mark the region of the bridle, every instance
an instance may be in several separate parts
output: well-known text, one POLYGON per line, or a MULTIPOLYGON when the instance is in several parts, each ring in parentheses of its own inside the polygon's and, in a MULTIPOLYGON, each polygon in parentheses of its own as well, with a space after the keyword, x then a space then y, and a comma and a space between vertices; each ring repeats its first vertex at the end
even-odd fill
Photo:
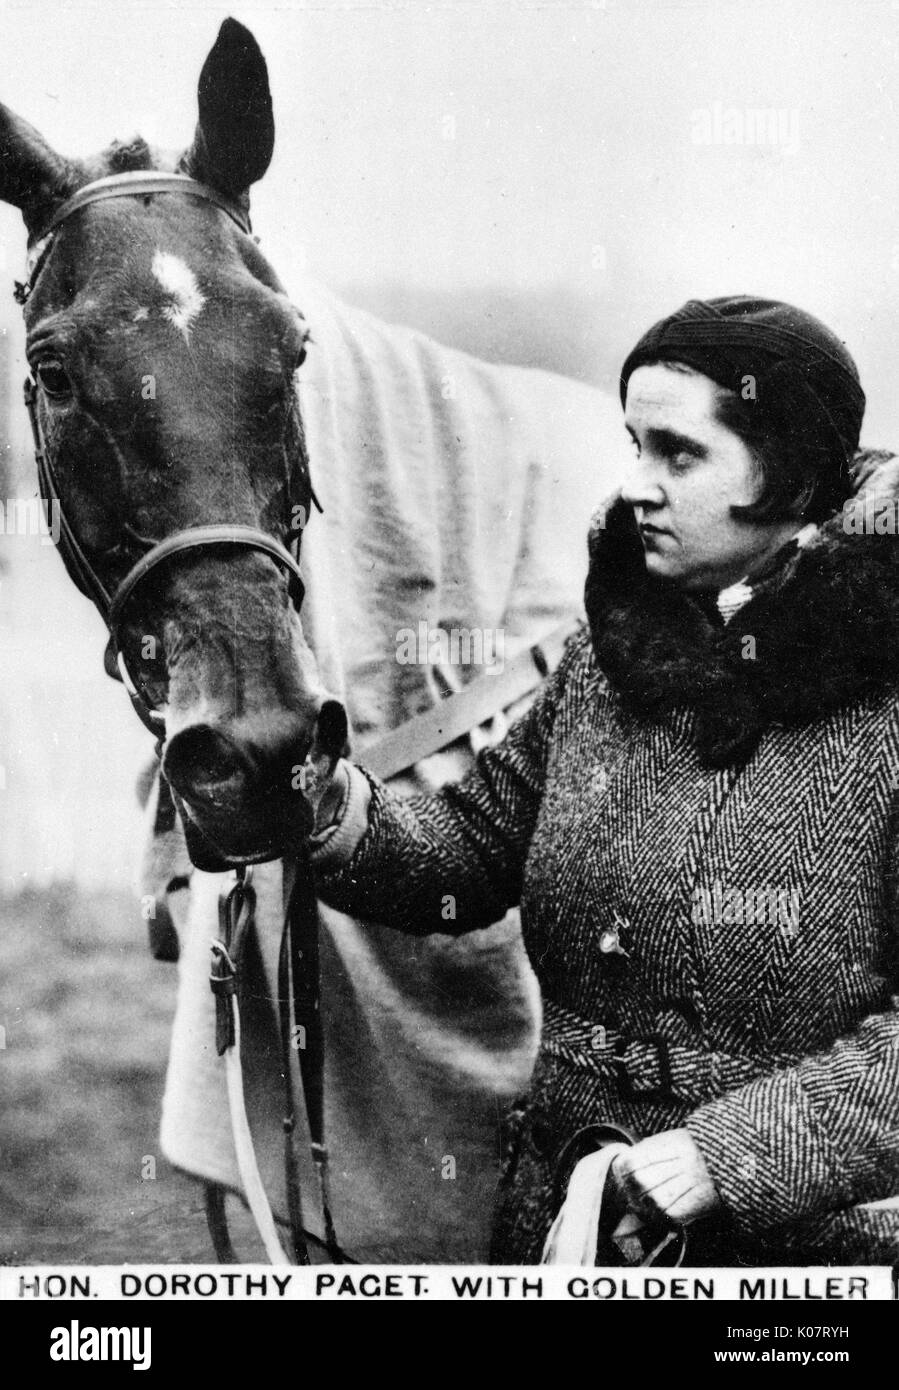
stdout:
MULTIPOLYGON (((306 1264, 309 1244, 320 1246, 333 1262, 353 1262, 339 1246, 333 1224, 328 1186, 328 1156, 324 1135, 324 1057, 318 957, 318 914, 306 843, 285 862, 285 923, 278 965, 277 995, 285 1098, 283 1122, 287 1212, 294 1260, 306 1264), (305 1229, 293 1141, 294 1112, 291 1059, 298 1064, 323 1217, 324 1240, 305 1229), (297 1026, 306 1044, 297 1047, 297 1026)), ((297 555, 272 536, 247 525, 196 525, 158 540, 146 540, 126 525, 125 531, 147 549, 111 593, 96 572, 60 504, 55 473, 44 440, 38 405, 40 387, 30 377, 25 384, 25 400, 32 428, 41 493, 59 508, 60 553, 74 582, 96 605, 109 628, 111 655, 140 718, 157 739, 164 733, 164 714, 130 674, 120 640, 124 615, 148 576, 175 555, 211 547, 244 547, 270 558, 286 573, 291 599, 299 611, 305 594, 297 555)), ((366 766, 387 780, 531 694, 558 660, 572 625, 567 621, 507 662, 502 674, 487 673, 439 705, 409 719, 366 751, 366 766)), ((219 895, 219 937, 214 944, 211 981, 216 1007, 216 1046, 226 1065, 232 1126, 242 1186, 272 1262, 285 1260, 255 1163, 243 1099, 240 1072, 238 989, 244 945, 252 932, 255 908, 251 868, 244 868, 219 895)), ((213 189, 184 175, 134 171, 101 179, 85 186, 60 206, 31 242, 28 281, 16 287, 16 299, 25 305, 51 252, 55 230, 80 209, 107 198, 169 194, 196 198, 219 208, 248 236, 253 233, 245 210, 213 189)), ((206 1181, 206 1210, 214 1247, 221 1263, 236 1261, 224 1214, 224 1189, 213 1181, 206 1181)), ((157 834, 174 828, 175 806, 162 778, 156 828, 157 834)), ((288 498, 308 517, 310 502, 320 509, 307 469, 302 470, 302 495, 288 498)))
MULTIPOLYGON (((196 525, 153 542, 111 593, 93 567, 62 507, 55 472, 44 437, 38 404, 40 388, 32 376, 24 382, 24 397, 33 436, 40 491, 48 505, 58 508, 60 548, 66 568, 78 588, 96 604, 110 632, 110 668, 118 673, 141 720, 157 738, 164 733, 164 715, 149 696, 140 677, 132 679, 122 647, 121 632, 125 611, 148 576, 174 556, 201 549, 245 548, 267 556, 286 573, 291 600, 299 612, 305 593, 298 558, 283 543, 259 529, 241 524, 196 525)), ((29 248, 41 248, 26 284, 16 286, 16 298, 23 306, 29 299, 52 248, 52 236, 68 218, 93 203, 115 198, 171 194, 187 196, 212 204, 228 215, 246 236, 253 234, 248 214, 238 204, 207 185, 182 174, 134 171, 98 179, 83 187, 61 205, 29 242, 29 248)), ((303 471, 303 496, 292 498, 308 517, 310 501, 317 503, 306 467, 303 471)), ((298 553, 301 537, 298 532, 295 545, 298 553)))
MULTIPOLYGON (((306 846, 300 845, 294 863, 285 862, 285 923, 281 944, 277 988, 285 1095, 283 1125, 287 1204, 293 1259, 298 1263, 309 1263, 308 1243, 322 1244, 333 1262, 348 1259, 338 1244, 331 1215, 324 1127, 324 1059, 319 980, 317 908, 306 846), (291 1058, 296 1052, 296 1025, 304 1040, 298 1059, 314 1164, 320 1191, 325 1237, 323 1243, 304 1227, 293 1132, 295 1123, 291 1058)), ((109 630, 111 655, 138 715, 156 738, 164 738, 164 714, 128 670, 121 639, 124 615, 146 579, 174 556, 206 549, 245 548, 273 560, 286 575, 291 600, 299 612, 305 595, 298 557, 274 537, 254 527, 238 524, 196 525, 150 542, 129 528, 132 537, 148 548, 111 592, 96 571, 62 507, 54 468, 46 445, 38 405, 40 386, 31 376, 24 383, 24 396, 33 435, 40 491, 48 505, 58 508, 60 551, 72 580, 100 611, 109 630)), ((241 1069, 238 988, 244 945, 254 926, 255 896, 251 883, 252 869, 239 867, 232 885, 221 892, 219 906, 219 937, 214 943, 210 982, 216 1003, 216 1047, 224 1060, 235 1149, 245 1194, 270 1259, 277 1264, 286 1260, 259 1174, 245 1110, 241 1069)), ((87 184, 62 204, 28 243, 33 256, 26 284, 15 286, 18 303, 27 303, 51 251, 53 234, 71 215, 96 202, 112 198, 170 194, 192 197, 214 205, 232 219, 244 235, 252 235, 246 210, 208 186, 182 174, 136 171, 103 178, 87 184)), ((223 1188, 207 1182, 205 1209, 218 1259, 229 1264, 235 1260, 225 1219, 223 1188)), ((294 515, 298 505, 308 518, 310 502, 319 507, 304 460, 301 495, 288 497, 294 515)), ((301 530, 294 545, 299 552, 301 530)))

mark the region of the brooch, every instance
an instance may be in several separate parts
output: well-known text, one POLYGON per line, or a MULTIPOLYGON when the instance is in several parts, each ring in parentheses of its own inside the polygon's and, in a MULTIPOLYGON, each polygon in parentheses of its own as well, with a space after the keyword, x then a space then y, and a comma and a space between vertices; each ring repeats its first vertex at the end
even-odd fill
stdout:
POLYGON ((621 946, 620 937, 622 931, 629 928, 629 922, 616 911, 613 914, 613 925, 605 928, 600 932, 599 943, 599 949, 604 954, 616 954, 629 958, 629 953, 621 946))

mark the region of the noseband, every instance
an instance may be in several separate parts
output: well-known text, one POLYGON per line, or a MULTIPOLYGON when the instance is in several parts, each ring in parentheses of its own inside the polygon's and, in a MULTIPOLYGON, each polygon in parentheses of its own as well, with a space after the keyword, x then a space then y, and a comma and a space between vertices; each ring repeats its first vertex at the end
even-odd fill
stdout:
MULTIPOLYGON (((241 524, 196 525, 152 543, 111 594, 95 571, 62 508, 56 476, 45 442, 38 409, 38 385, 31 376, 24 382, 24 397, 32 431, 41 493, 49 505, 54 502, 59 510, 60 549, 67 568, 76 585, 95 603, 109 628, 112 657, 136 711, 147 728, 157 737, 164 735, 164 715, 141 690, 128 671, 120 639, 124 612, 147 576, 173 556, 203 549, 249 548, 273 561, 286 573, 291 600, 299 612, 305 593, 298 558, 278 540, 259 529, 241 524)), ((68 199, 30 241, 32 248, 47 240, 70 216, 95 202, 124 196, 139 197, 160 194, 186 195, 209 203, 225 212, 246 236, 252 233, 247 212, 215 190, 184 175, 142 171, 134 171, 90 182, 68 199)), ((50 243, 42 248, 26 285, 17 287, 16 298, 26 304, 50 250, 50 243)), ((307 495, 301 499, 306 516, 309 502, 315 500, 310 481, 307 495)))

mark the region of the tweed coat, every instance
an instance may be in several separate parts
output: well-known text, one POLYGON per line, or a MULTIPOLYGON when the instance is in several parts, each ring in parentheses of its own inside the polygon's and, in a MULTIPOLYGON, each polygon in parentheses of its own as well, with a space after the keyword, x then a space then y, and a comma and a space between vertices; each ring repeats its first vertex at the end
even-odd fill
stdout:
POLYGON ((806 549, 785 548, 727 627, 708 606, 647 576, 632 511, 618 500, 591 529, 587 619, 530 711, 459 786, 403 802, 372 777, 368 828, 348 862, 320 862, 317 888, 334 905, 412 933, 477 930, 520 903, 524 941, 544 997, 544 1031, 530 1091, 513 1116, 495 1216, 493 1258, 502 1263, 536 1262, 553 1215, 554 1167, 564 1144, 583 1124, 611 1120, 642 1136, 686 1125, 706 1159, 724 1212, 691 1228, 691 1262, 781 1264, 894 1262, 899 1256, 899 1188, 899 661, 899 548, 895 533, 853 535, 836 516, 806 549))

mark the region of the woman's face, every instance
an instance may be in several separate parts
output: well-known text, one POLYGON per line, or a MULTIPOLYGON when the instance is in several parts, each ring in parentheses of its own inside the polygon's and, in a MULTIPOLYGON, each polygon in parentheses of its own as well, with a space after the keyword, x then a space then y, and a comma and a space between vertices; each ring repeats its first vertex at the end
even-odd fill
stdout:
POLYGON ((721 589, 750 574, 797 531, 797 519, 761 524, 732 517, 730 508, 755 502, 762 486, 758 467, 744 441, 716 419, 717 384, 695 371, 656 364, 637 368, 629 378, 624 420, 637 454, 621 493, 633 508, 643 543, 648 572, 692 590, 721 589))

